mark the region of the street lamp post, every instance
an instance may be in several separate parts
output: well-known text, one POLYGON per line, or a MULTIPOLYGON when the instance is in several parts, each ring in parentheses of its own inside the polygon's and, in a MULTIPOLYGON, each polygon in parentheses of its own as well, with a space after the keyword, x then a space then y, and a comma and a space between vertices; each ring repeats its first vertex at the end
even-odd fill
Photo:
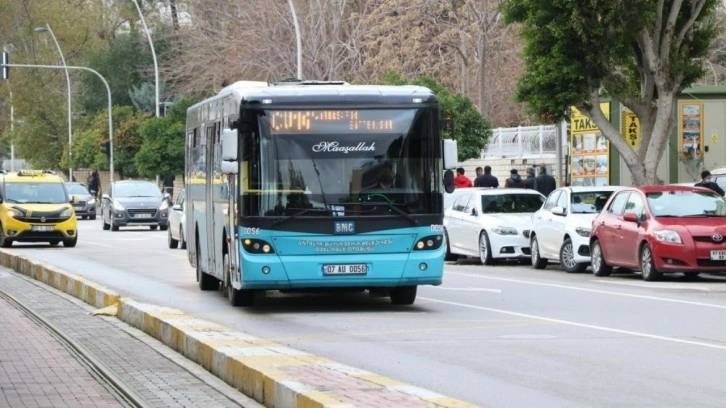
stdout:
POLYGON ((302 60, 301 37, 300 30, 296 12, 292 0, 288 0, 288 3, 293 19, 296 36, 297 60, 297 74, 298 80, 303 80, 302 71, 302 60))
POLYGON ((152 54, 154 66, 155 74, 155 116, 158 117, 160 116, 160 108, 159 85, 159 73, 157 59, 154 46, 150 32, 146 23, 144 17, 137 0, 132 0, 137 10, 139 15, 146 34, 148 39, 152 54))
POLYGON ((42 32, 49 32, 53 40, 60 55, 63 66, 64 67, 67 84, 67 93, 68 137, 69 173, 69 181, 73 181, 72 156, 72 123, 71 86, 69 72, 64 55, 60 47, 56 37, 50 26, 46 23, 45 27, 39 27, 35 28, 35 32, 41 33, 42 32))

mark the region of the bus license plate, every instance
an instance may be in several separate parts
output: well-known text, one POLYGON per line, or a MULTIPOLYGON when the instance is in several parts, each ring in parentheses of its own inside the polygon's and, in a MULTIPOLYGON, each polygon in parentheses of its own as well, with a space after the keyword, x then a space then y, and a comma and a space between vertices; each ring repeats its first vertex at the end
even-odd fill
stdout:
POLYGON ((33 225, 31 228, 32 231, 47 232, 52 231, 54 230, 54 226, 47 225, 33 225))
POLYGON ((349 275, 356 274, 361 275, 367 273, 367 264, 327 264, 323 266, 323 273, 326 275, 349 275))
POLYGON ((711 260, 726 260, 726 250, 712 250, 711 253, 711 260))

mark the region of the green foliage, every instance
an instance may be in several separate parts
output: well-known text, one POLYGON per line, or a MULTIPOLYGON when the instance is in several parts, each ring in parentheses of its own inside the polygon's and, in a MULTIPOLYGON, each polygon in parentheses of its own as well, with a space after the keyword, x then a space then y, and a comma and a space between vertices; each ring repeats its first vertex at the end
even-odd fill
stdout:
POLYGON ((490 125, 480 114, 469 97, 465 95, 454 93, 434 79, 426 76, 421 76, 412 81, 408 81, 401 72, 388 71, 381 80, 382 84, 397 85, 412 84, 424 86, 432 90, 439 100, 442 119, 452 119, 454 124, 453 132, 448 129, 444 130, 444 137, 456 140, 458 145, 458 159, 462 161, 480 157, 481 150, 485 147, 491 134, 490 125))
MULTIPOLYGON (((591 89, 624 100, 632 99, 644 102, 642 93, 644 51, 647 46, 641 34, 648 30, 650 39, 669 39, 679 33, 689 17, 693 5, 698 0, 685 0, 673 31, 663 27, 659 33, 656 27, 659 2, 664 4, 663 19, 667 18, 676 3, 672 1, 632 0, 619 1, 599 0, 578 1, 568 0, 545 2, 538 0, 505 0, 501 7, 506 23, 521 23, 521 34, 524 41, 525 72, 519 80, 516 95, 517 101, 526 102, 533 113, 550 120, 561 118, 569 106, 588 106, 588 96, 591 89)), ((715 28, 710 19, 718 0, 707 0, 693 29, 684 37, 681 47, 672 46, 667 60, 659 67, 665 75, 667 84, 681 90, 703 75, 702 61, 716 33, 715 28)))
POLYGON ((172 106, 164 117, 147 119, 142 125, 140 131, 143 141, 142 146, 135 158, 136 167, 140 175, 148 177, 163 174, 183 174, 185 153, 184 151, 186 110, 195 102, 186 98, 172 106))

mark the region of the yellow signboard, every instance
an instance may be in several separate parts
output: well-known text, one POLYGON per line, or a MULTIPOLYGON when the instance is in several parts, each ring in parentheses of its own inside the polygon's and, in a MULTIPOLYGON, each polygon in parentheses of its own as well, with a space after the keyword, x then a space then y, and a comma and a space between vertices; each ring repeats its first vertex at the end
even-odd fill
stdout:
POLYGON ((630 110, 622 105, 621 110, 621 135, 633 149, 637 149, 640 147, 641 137, 641 129, 638 117, 630 110))
MULTIPOLYGON (((578 110, 572 106, 570 128, 571 132, 570 149, 570 178, 572 186, 599 186, 608 185, 609 173, 609 143, 595 123, 578 110)), ((606 118, 610 118, 610 105, 607 101, 599 105, 606 118)))

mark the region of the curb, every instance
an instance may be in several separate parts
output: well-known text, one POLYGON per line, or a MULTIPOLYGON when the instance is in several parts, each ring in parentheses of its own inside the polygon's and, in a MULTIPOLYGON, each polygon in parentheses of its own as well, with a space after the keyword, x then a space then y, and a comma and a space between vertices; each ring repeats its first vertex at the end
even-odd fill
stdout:
POLYGON ((268 407, 283 407, 308 408, 329 407, 336 408, 367 407, 440 407, 444 408, 477 407, 472 404, 349 366, 318 356, 290 348, 187 315, 179 310, 141 303, 128 298, 122 298, 118 293, 55 267, 23 257, 0 251, 0 264, 71 295, 99 309, 116 310, 115 316, 126 323, 143 331, 204 368, 236 389, 268 407))

